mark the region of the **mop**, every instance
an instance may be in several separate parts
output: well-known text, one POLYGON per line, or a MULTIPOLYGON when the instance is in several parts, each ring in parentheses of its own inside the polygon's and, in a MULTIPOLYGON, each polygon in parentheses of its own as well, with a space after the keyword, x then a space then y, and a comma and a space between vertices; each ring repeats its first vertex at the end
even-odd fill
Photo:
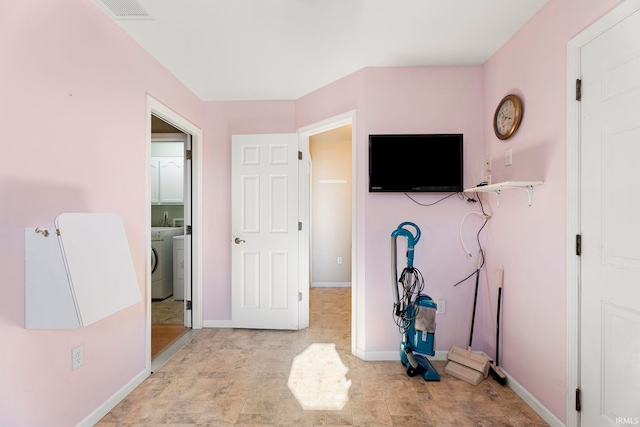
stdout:
POLYGON ((500 268, 499 273, 498 298, 497 305, 496 337, 496 346, 495 363, 490 363, 490 374, 498 383, 502 385, 506 385, 506 376, 499 366, 499 356, 500 316, 501 300, 502 290, 504 278, 504 270, 500 268))
POLYGON ((482 249, 478 255, 478 260, 476 273, 475 292, 471 323, 471 328, 468 348, 464 349, 456 346, 452 346, 448 353, 448 363, 445 368, 445 372, 450 375, 470 383, 475 386, 488 376, 489 366, 489 360, 486 356, 472 352, 472 342, 477 301, 480 269, 481 269, 483 258, 482 249))
POLYGON ((400 358, 402 363, 407 369, 407 375, 411 377, 421 375, 425 381, 440 381, 440 376, 426 356, 434 356, 434 338, 436 323, 435 321, 437 306, 429 296, 420 294, 424 286, 424 281, 419 270, 413 267, 413 262, 415 246, 420 237, 420 230, 417 225, 410 222, 403 222, 391 233, 392 243, 391 249, 392 255, 392 283, 394 302, 393 314, 402 335, 400 358), (403 270, 399 280, 397 274, 397 239, 400 236, 407 238, 407 267, 403 270), (415 234, 408 230, 405 226, 409 226, 415 229, 415 234), (401 296, 399 287, 403 291, 401 296))

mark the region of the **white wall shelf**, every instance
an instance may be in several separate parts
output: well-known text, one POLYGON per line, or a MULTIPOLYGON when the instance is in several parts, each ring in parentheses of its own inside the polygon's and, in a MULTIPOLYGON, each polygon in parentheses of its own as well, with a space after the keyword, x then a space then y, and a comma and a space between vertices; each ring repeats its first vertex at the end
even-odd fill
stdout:
POLYGON ((538 186, 543 184, 543 181, 507 181, 488 185, 469 188, 464 190, 465 193, 478 192, 486 192, 495 193, 498 207, 500 205, 500 201, 499 197, 502 190, 509 189, 518 189, 525 190, 528 195, 528 202, 530 207, 532 203, 533 186, 538 186))

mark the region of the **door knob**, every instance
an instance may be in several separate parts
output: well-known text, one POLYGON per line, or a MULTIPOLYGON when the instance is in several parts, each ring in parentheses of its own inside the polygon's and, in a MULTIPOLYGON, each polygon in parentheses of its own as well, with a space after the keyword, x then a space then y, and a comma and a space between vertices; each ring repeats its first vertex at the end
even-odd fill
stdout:
POLYGON ((236 237, 234 241, 237 244, 243 243, 246 241, 241 239, 240 238, 236 237))

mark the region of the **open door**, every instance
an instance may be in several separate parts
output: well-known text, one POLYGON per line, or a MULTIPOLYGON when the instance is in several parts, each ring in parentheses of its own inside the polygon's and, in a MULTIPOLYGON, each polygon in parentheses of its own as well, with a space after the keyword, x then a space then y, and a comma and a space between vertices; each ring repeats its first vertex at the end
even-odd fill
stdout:
POLYGON ((299 221, 298 167, 298 134, 272 134, 268 135, 234 135, 232 139, 232 234, 230 243, 232 247, 232 327, 237 328, 276 329, 299 329, 298 315, 299 311, 299 236, 302 225, 299 221))
POLYGON ((184 244, 184 326, 188 328, 193 328, 192 317, 193 285, 193 261, 192 263, 193 256, 192 231, 193 227, 192 202, 193 198, 192 193, 193 184, 192 179, 193 174, 192 161, 192 136, 187 133, 185 144, 185 163, 184 196, 184 225, 185 229, 184 244))

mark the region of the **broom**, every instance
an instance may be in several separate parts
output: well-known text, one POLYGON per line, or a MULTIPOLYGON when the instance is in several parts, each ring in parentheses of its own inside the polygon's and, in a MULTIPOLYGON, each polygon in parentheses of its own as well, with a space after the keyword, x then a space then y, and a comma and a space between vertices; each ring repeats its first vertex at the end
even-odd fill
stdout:
POLYGON ((495 364, 493 363, 490 364, 490 374, 498 383, 502 385, 506 385, 506 376, 499 366, 499 354, 500 318, 501 298, 504 276, 504 270, 500 268, 499 273, 498 298, 497 305, 496 337, 496 345, 495 364))
POLYGON ((482 379, 488 377, 489 365, 489 360, 486 356, 472 352, 472 340, 473 334, 478 291, 480 269, 482 264, 482 250, 479 250, 476 274, 475 291, 470 334, 468 348, 464 349, 456 346, 452 346, 448 353, 448 358, 449 362, 444 369, 446 373, 476 386, 482 379))

